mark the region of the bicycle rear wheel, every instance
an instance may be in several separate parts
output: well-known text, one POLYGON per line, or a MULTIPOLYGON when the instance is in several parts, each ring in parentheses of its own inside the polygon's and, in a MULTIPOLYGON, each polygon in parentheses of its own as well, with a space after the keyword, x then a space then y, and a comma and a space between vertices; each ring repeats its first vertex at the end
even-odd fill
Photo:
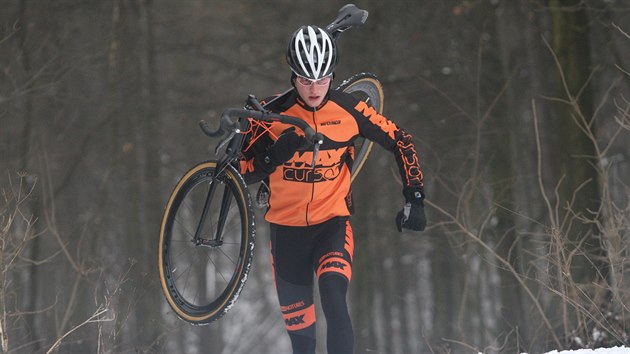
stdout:
MULTIPOLYGON (((344 81, 337 89, 350 94, 365 102, 382 115, 383 109, 384 98, 382 85, 376 76, 370 73, 360 73, 344 81)), ((359 138, 354 142, 355 148, 354 162, 351 173, 351 180, 354 180, 362 168, 373 146, 373 142, 367 139, 359 138)))
POLYGON ((230 165, 217 174, 215 161, 200 163, 187 172, 179 181, 172 192, 164 212, 160 234, 158 259, 160 280, 164 294, 170 306, 182 320, 195 324, 206 324, 218 319, 226 313, 234 303, 243 287, 252 262, 255 236, 254 217, 250 195, 240 174, 230 165), (201 216, 209 194, 211 197, 205 221, 200 224, 201 216), (201 238, 195 241, 195 237, 198 227, 201 238))

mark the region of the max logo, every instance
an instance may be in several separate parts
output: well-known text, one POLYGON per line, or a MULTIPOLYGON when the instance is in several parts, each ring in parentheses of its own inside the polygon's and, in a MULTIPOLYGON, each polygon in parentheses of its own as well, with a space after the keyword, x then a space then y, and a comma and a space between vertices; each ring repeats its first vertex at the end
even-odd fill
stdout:
POLYGON ((306 323, 305 322, 304 319, 305 315, 299 315, 297 316, 286 319, 285 318, 285 322, 286 326, 293 326, 306 323))
POLYGON ((315 166, 312 166, 313 152, 304 152, 297 155, 289 162, 284 164, 283 179, 289 181, 314 183, 334 180, 338 177, 342 170, 342 160, 347 149, 343 147, 337 149, 323 150, 318 154, 315 162, 315 166))
POLYGON ((331 268, 337 268, 343 270, 344 270, 345 266, 347 265, 338 261, 331 261, 324 264, 321 269, 323 270, 331 268))

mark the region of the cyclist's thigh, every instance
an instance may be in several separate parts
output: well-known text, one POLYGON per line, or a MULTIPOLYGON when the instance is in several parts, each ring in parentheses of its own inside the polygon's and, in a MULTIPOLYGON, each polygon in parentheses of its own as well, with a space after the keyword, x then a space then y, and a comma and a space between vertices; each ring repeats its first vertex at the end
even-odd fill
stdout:
POLYGON ((308 337, 314 337, 315 310, 313 290, 314 292, 312 265, 313 244, 314 234, 307 232, 309 228, 289 227, 271 224, 271 242, 272 264, 274 268, 274 278, 282 314, 288 332, 297 332, 308 337))
POLYGON ((271 249, 273 266, 276 274, 286 281, 298 285, 312 285, 313 281, 311 263, 313 253, 314 239, 314 234, 309 231, 309 227, 294 227, 271 224, 271 249))
POLYGON ((347 217, 336 217, 320 225, 315 253, 315 268, 318 279, 330 275, 340 275, 349 282, 352 275, 352 259, 354 251, 354 242, 352 229, 349 221, 347 217))

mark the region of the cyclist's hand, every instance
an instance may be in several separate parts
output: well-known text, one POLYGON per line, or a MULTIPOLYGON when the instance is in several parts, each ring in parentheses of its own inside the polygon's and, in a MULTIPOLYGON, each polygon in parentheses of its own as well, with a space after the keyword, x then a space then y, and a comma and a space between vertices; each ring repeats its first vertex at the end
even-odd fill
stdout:
POLYGON ((289 128, 282 133, 268 151, 268 156, 272 165, 276 166, 280 166, 290 159, 298 150, 306 145, 306 138, 297 134, 294 128, 289 128))
POLYGON ((282 133, 271 147, 266 151, 256 156, 254 163, 256 169, 264 172, 268 174, 272 173, 279 166, 283 164, 291 158, 298 149, 307 146, 306 138, 295 133, 295 128, 289 128, 282 133))
POLYGON ((427 222, 423 203, 424 193, 421 187, 406 187, 402 193, 405 195, 406 203, 402 210, 397 213, 396 220, 396 225, 399 232, 402 232, 403 228, 415 231, 422 231, 425 229, 427 222))

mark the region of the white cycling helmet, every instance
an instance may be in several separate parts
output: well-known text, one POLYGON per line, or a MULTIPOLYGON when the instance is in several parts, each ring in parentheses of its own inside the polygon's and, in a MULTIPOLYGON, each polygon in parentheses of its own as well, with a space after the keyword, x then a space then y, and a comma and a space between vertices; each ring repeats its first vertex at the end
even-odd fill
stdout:
POLYGON ((292 35, 287 51, 287 61, 293 72, 298 75, 314 80, 317 80, 332 74, 337 63, 338 55, 335 42, 327 31, 317 26, 303 26, 292 35))

